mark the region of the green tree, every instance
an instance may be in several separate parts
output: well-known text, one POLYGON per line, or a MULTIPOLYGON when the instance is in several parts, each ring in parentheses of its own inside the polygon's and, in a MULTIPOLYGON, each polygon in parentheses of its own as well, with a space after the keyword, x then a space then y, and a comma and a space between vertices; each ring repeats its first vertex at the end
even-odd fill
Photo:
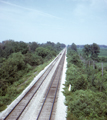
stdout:
POLYGON ((25 54, 25 61, 26 65, 27 63, 31 65, 31 66, 38 65, 42 64, 43 62, 43 60, 41 56, 39 56, 35 53, 31 53, 27 52, 29 53, 25 54))
POLYGON ((36 50, 37 55, 42 56, 40 57, 45 58, 49 53, 49 52, 46 48, 40 47, 39 46, 36 50))
POLYGON ((29 47, 28 47, 27 43, 26 43, 22 41, 19 42, 19 47, 18 47, 20 52, 23 54, 25 54, 29 51, 29 47))
POLYGON ((87 44, 88 45, 85 45, 82 51, 83 51, 83 55, 87 58, 89 58, 91 54, 91 46, 87 44))
POLYGON ((38 46, 39 45, 35 42, 32 42, 30 46, 30 50, 34 52, 38 46))
POLYGON ((7 40, 9 41, 4 41, 3 48, 3 57, 7 58, 8 56, 15 52, 15 47, 14 46, 15 42, 12 40, 7 40))
POLYGON ((8 41, 3 41, 0 46, 0 56, 6 58, 8 58, 10 54, 11 55, 13 53, 17 52, 21 52, 22 54, 26 54, 29 50, 28 45, 25 43, 21 41, 20 42, 16 42, 12 40, 6 40, 8 41))
POLYGON ((98 55, 100 52, 100 47, 95 43, 94 42, 91 46, 91 58, 96 60, 97 58, 98 60, 98 55))
POLYGON ((13 82, 19 79, 27 69, 26 70, 27 67, 24 61, 25 57, 24 59, 24 54, 23 56, 20 52, 18 53, 14 53, 10 56, 9 57, 5 62, 4 61, 0 69, 0 75, 2 79, 3 77, 4 81, 7 81, 7 83, 13 84, 13 82))
POLYGON ((72 43, 71 48, 73 50, 77 52, 77 47, 75 43, 72 43))
POLYGON ((82 63, 78 54, 76 53, 78 52, 74 52, 73 51, 69 52, 69 54, 73 55, 69 57, 68 60, 68 65, 71 64, 73 64, 79 67, 82 67, 82 63))
POLYGON ((1 44, 0 47, 0 57, 3 57, 3 50, 1 44))
POLYGON ((61 44, 58 42, 56 45, 56 49, 57 51, 61 51, 62 49, 61 48, 61 44))

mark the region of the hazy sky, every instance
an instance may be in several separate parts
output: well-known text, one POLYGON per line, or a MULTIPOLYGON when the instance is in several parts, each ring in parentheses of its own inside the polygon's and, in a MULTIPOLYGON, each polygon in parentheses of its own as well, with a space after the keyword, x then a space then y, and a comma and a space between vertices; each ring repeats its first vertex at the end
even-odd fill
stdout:
POLYGON ((49 41, 57 43, 58 42, 63 43, 67 45, 73 43, 82 45, 83 44, 93 44, 91 43, 103 44, 107 45, 107 0, 0 0, 0 42, 4 40, 12 39, 16 41, 32 42, 35 41, 39 43, 45 43, 49 41))

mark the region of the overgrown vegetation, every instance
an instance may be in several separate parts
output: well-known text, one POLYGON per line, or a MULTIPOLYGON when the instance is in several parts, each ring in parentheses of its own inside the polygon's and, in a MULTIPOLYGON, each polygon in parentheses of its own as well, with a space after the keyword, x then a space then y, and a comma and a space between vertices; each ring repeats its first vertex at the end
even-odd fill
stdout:
POLYGON ((83 53, 80 55, 76 52, 71 49, 69 46, 67 54, 67 59, 68 63, 67 66, 68 68, 66 73, 67 75, 65 84, 64 92, 63 92, 66 98, 65 106, 66 105, 68 106, 67 113, 67 120, 106 120, 107 118, 107 67, 104 67, 104 64, 103 64, 96 62, 95 61, 99 59, 98 54, 93 56, 91 55, 90 51, 89 54, 90 55, 86 54, 87 56, 80 56, 85 54, 83 54, 83 53), (70 91, 68 90, 69 86, 70 85, 71 85, 71 89, 70 91))
POLYGON ((21 92, 31 81, 38 72, 44 68, 48 63, 49 65, 48 61, 55 57, 65 46, 64 44, 58 43, 57 44, 50 42, 48 42, 44 44, 39 44, 35 42, 26 43, 21 41, 22 42, 16 42, 12 40, 7 40, 9 41, 4 41, 1 43, 0 44, 0 110, 1 112, 4 108, 5 110, 6 105, 10 104, 12 100, 16 98, 21 92), (45 65, 45 66, 43 65, 44 63, 45 65), (41 66, 40 68, 38 67, 41 66), (32 73, 33 71, 33 75, 32 73), (33 77, 31 77, 32 75, 33 77))

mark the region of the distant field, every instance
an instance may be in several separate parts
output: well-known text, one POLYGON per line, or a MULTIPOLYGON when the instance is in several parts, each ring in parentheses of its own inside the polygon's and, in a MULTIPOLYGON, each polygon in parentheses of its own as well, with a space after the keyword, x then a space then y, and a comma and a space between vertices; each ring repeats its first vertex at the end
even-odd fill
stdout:
MULTIPOLYGON (((105 48, 101 49, 100 50, 99 57, 106 57, 107 59, 107 49, 103 49, 105 48)), ((96 63, 97 67, 101 68, 102 67, 102 63, 98 62, 100 63, 96 63)), ((79 54, 82 54, 82 49, 77 49, 79 54)), ((103 67, 107 67, 107 63, 105 62, 103 62, 103 67)))
POLYGON ((76 50, 79 52, 77 53, 82 54, 82 49, 80 48, 76 50))
MULTIPOLYGON (((102 63, 96 63, 96 64, 98 68, 102 68, 102 63)), ((103 63, 103 68, 107 67, 107 63, 103 63)))
MULTIPOLYGON (((107 57, 107 49, 100 49, 99 57, 107 57)), ((82 49, 78 48, 80 49, 77 49, 78 53, 81 54, 82 54, 82 49)))
POLYGON ((107 57, 107 49, 100 49, 99 57, 107 57))

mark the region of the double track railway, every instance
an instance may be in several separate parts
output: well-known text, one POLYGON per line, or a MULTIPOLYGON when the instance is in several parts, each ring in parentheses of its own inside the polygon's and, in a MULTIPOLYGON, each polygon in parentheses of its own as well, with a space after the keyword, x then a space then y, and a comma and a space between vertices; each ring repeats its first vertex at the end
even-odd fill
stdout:
POLYGON ((44 99, 43 103, 42 103, 37 116, 36 119, 37 120, 52 120, 52 119, 54 120, 55 111, 53 111, 55 101, 58 88, 60 80, 61 80, 61 76, 64 62, 65 58, 65 55, 66 51, 64 50, 63 52, 58 55, 52 64, 51 63, 49 67, 48 67, 44 73, 35 83, 30 89, 20 100, 6 116, 2 119, 0 119, 1 120, 16 120, 20 119, 20 118, 22 114, 25 110, 27 106, 28 106, 30 102, 41 86, 49 74, 52 71, 53 67, 57 64, 58 60, 59 62, 53 75, 48 86, 48 87, 45 92, 44 99))

